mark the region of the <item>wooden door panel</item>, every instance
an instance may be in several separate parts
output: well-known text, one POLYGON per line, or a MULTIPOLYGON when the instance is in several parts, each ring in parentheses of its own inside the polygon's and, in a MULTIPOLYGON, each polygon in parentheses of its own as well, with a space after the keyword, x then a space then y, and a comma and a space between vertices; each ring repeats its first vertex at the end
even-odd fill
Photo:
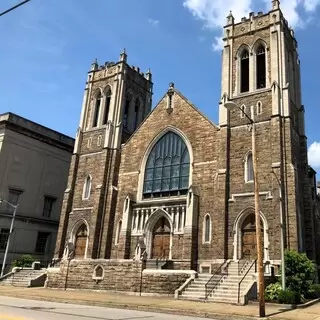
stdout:
POLYGON ((84 258, 85 252, 86 247, 87 237, 79 237, 76 239, 75 250, 75 258, 84 258))

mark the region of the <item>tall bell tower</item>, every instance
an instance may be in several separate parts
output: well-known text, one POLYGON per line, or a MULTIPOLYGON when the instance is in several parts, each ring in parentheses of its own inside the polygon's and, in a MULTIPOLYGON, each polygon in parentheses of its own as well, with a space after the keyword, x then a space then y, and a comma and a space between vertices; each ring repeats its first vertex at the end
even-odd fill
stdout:
POLYGON ((121 54, 118 62, 107 62, 103 65, 99 65, 96 59, 92 64, 87 78, 78 130, 69 175, 68 184, 64 197, 55 256, 61 258, 68 242, 73 242, 79 229, 86 240, 85 244, 80 242, 75 249, 75 256, 79 258, 109 258, 111 249, 108 245, 112 240, 113 221, 118 189, 118 175, 121 158, 121 144, 127 140, 139 126, 151 110, 152 98, 152 75, 149 69, 145 74, 137 67, 128 65, 125 49, 121 54))
MULTIPOLYGON (((301 101, 300 64, 294 32, 289 26, 281 10, 279 0, 272 0, 269 13, 258 12, 257 14, 251 12, 248 17, 243 17, 239 23, 235 22, 232 12, 228 15, 224 32, 224 44, 222 60, 222 97, 219 109, 219 124, 228 144, 227 160, 229 193, 226 206, 229 222, 228 230, 229 248, 233 242, 242 241, 238 236, 230 235, 236 219, 240 217, 240 212, 254 206, 253 195, 253 180, 250 174, 251 135, 246 114, 254 118, 257 125, 257 148, 260 191, 260 206, 267 230, 264 241, 265 248, 264 259, 280 259, 280 239, 267 236, 280 234, 280 208, 285 214, 286 247, 307 252, 310 257, 314 257, 313 247, 314 237, 312 215, 308 208, 310 193, 307 187, 308 172, 307 147, 304 124, 304 107, 301 101), (232 101, 237 104, 238 110, 228 111, 224 106, 225 101, 232 101)), ((234 248, 233 257, 238 258, 242 255, 241 248, 234 248)), ((230 249, 228 255, 231 256, 230 249)))

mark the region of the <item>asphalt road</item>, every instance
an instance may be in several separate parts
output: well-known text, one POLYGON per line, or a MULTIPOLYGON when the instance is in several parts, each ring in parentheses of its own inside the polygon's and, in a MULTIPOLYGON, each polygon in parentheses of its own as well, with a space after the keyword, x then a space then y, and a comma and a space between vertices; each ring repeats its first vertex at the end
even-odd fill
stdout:
MULTIPOLYGON (((80 320, 191 320, 195 319, 194 317, 190 317, 175 315, 128 310, 98 307, 49 302, 45 301, 38 301, 0 296, 0 320, 80 320)), ((196 318, 201 320, 205 320, 205 318, 196 318)), ((69 295, 73 295, 71 291, 69 295)))

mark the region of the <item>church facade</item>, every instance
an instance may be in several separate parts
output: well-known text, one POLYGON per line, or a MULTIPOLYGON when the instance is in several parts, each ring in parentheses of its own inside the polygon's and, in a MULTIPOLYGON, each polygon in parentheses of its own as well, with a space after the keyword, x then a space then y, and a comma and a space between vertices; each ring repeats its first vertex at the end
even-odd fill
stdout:
POLYGON ((71 275, 78 261, 84 269, 108 262, 122 264, 141 259, 145 260, 147 268, 154 262, 165 261, 168 269, 193 270, 200 273, 209 273, 226 261, 254 260, 257 252, 254 208, 254 187, 251 126, 247 115, 255 121, 260 213, 264 262, 279 267, 281 260, 281 215, 282 211, 286 248, 302 251, 320 265, 319 254, 316 248, 316 239, 319 234, 319 219, 312 208, 312 200, 307 153, 307 139, 305 134, 304 107, 301 100, 300 67, 295 37, 280 9, 279 1, 273 0, 271 12, 253 14, 236 24, 231 12, 224 28, 224 45, 222 59, 222 83, 218 125, 211 122, 172 83, 158 104, 151 110, 153 86, 151 71, 144 74, 136 67, 129 66, 125 51, 121 53, 119 61, 101 66, 94 62, 88 74, 77 136, 69 175, 68 186, 65 192, 55 256, 62 264, 69 259, 71 275), (229 111, 224 105, 232 100, 239 108, 229 111))

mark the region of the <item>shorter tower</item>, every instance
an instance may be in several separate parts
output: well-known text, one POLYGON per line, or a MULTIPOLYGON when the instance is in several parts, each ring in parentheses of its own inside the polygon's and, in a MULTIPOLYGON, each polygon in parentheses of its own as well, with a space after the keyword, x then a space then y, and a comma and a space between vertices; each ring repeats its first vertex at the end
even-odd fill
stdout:
POLYGON ((145 75, 139 68, 127 65, 127 55, 125 50, 121 53, 118 63, 108 62, 99 66, 97 59, 93 62, 89 71, 84 94, 79 127, 77 133, 74 151, 68 179, 68 186, 65 192, 56 248, 55 258, 61 258, 69 241, 75 243, 74 252, 75 256, 81 258, 105 258, 109 256, 108 240, 112 238, 112 224, 117 195, 118 174, 121 157, 121 144, 126 141, 139 126, 151 110, 152 98, 152 75, 149 69, 145 75))

